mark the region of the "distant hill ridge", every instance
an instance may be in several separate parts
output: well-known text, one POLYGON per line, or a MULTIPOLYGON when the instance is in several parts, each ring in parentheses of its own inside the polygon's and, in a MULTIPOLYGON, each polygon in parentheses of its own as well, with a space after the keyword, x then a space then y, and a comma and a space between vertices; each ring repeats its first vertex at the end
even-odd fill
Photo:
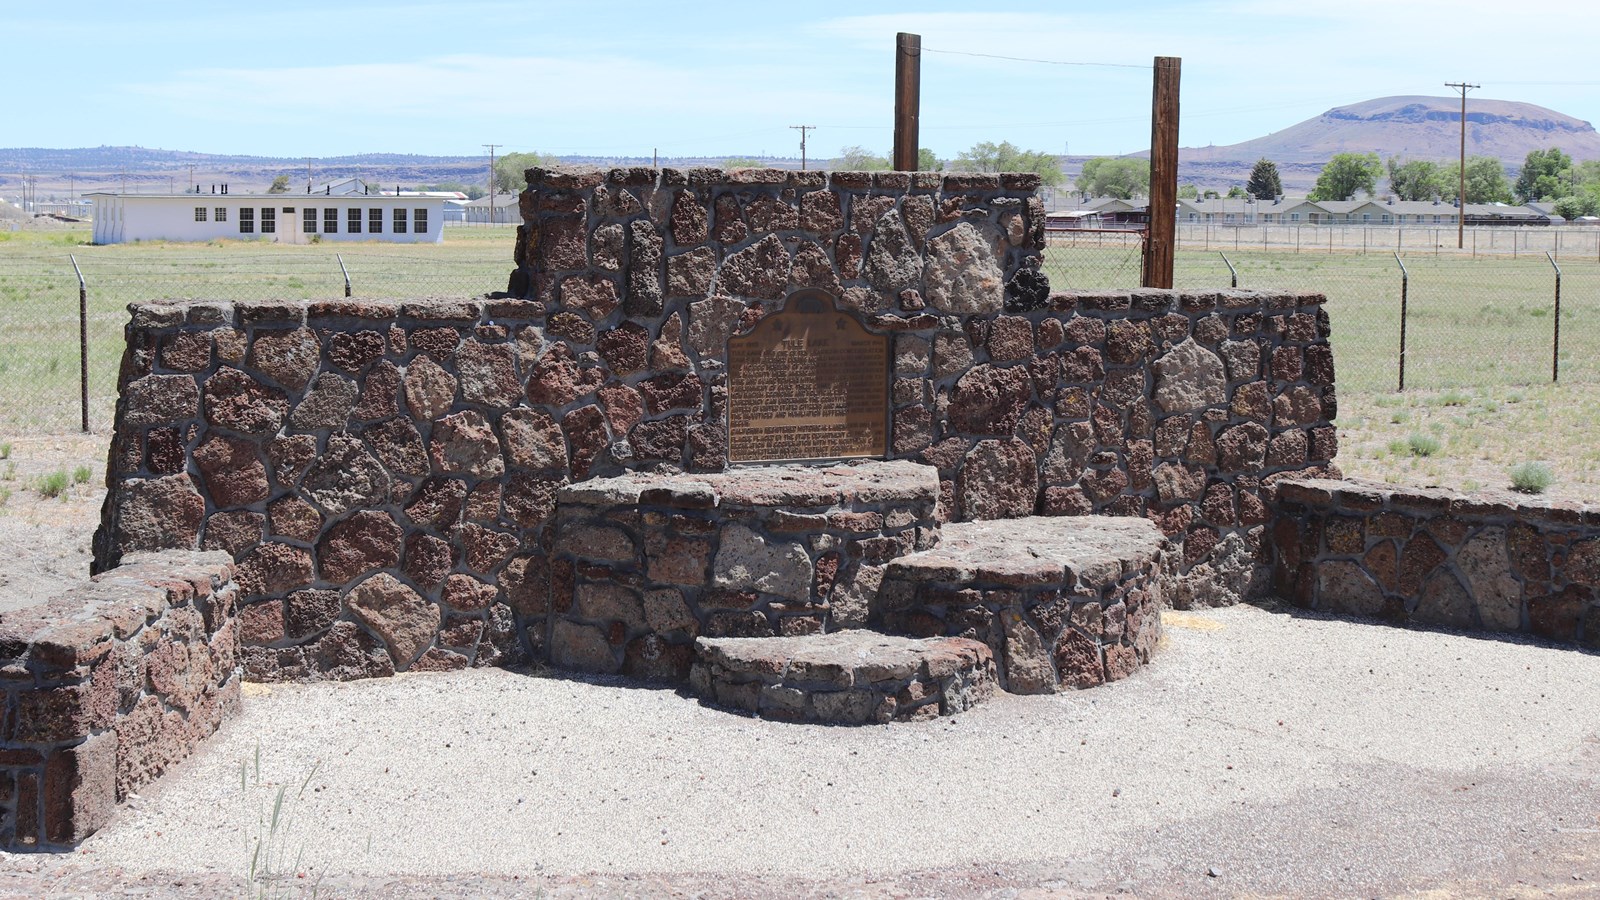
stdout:
MULTIPOLYGON (((1263 157, 1282 163, 1321 163, 1341 152, 1377 152, 1381 155, 1423 159, 1455 159, 1460 149, 1459 97, 1394 96, 1369 100, 1336 108, 1266 136, 1230 145, 1181 149, 1180 158, 1194 162, 1250 162, 1263 157)), ((1519 166, 1530 150, 1557 146, 1578 160, 1600 158, 1600 136, 1591 123, 1529 103, 1468 97, 1467 154, 1498 157, 1509 166, 1519 166)))

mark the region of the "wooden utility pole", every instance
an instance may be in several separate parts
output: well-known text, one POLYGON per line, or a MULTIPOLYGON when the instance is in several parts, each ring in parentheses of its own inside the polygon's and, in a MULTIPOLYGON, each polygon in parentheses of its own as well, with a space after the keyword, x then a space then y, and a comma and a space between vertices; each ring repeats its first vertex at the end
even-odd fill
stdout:
POLYGON ((1168 288, 1173 287, 1179 126, 1179 90, 1181 57, 1158 57, 1154 59, 1148 231, 1141 283, 1143 287, 1168 288))
POLYGON ((1446 83, 1445 86, 1458 90, 1461 96, 1460 147, 1458 181, 1458 249, 1464 248, 1464 224, 1467 199, 1465 192, 1465 136, 1466 114, 1466 95, 1469 90, 1481 87, 1480 85, 1470 84, 1464 83, 1446 83))
POLYGON ((488 189, 489 198, 488 213, 488 225, 493 226, 495 222, 495 150, 502 145, 486 143, 482 145, 489 150, 488 189))
POLYGON ((920 35, 899 32, 896 39, 894 140, 892 163, 896 171, 916 171, 918 158, 920 89, 920 58, 921 52, 920 35))
POLYGON ((804 172, 807 168, 806 159, 806 139, 808 130, 815 130, 816 126, 808 125, 799 125, 795 126, 789 126, 791 129, 800 131, 800 137, 801 160, 802 164, 801 168, 804 172))

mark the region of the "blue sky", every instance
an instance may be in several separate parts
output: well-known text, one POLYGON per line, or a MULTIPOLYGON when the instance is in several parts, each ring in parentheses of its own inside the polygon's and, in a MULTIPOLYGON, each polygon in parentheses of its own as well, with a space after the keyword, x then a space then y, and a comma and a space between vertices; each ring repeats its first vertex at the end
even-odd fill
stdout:
POLYGON ((0 113, 0 146, 64 147, 130 145, 220 153, 318 157, 380 151, 467 156, 491 141, 507 149, 604 156, 798 155, 796 125, 812 125, 809 155, 825 158, 852 144, 887 154, 891 141, 894 34, 903 30, 923 35, 922 143, 947 158, 981 140, 1008 140, 1030 149, 1111 155, 1144 149, 1149 137, 1150 60, 1157 54, 1182 57, 1183 145, 1229 144, 1277 130, 1341 104, 1396 94, 1445 95, 1444 81, 1481 82, 1474 96, 1531 102, 1591 121, 1600 118, 1600 77, 1594 55, 1600 3, 1540 0, 1536 19, 1505 3, 1474 0, 1206 0, 1201 2, 779 3, 603 0, 546 2, 275 1, 270 3, 106 2, 52 3, 0 0, 0 40, 13 86, 0 113), (1063 65, 995 59, 963 53, 1120 65, 1063 65))

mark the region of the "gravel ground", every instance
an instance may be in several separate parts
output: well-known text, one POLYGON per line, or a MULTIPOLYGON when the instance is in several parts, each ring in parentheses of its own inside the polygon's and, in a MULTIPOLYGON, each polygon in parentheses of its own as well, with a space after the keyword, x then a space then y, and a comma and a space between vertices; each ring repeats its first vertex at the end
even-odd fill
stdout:
POLYGON ((151 895, 204 896, 244 889, 249 846, 269 831, 257 821, 284 783, 291 817, 272 842, 302 860, 290 883, 348 896, 615 895, 756 896, 1065 895, 1377 895, 1436 889, 1451 895, 1590 894, 1600 887, 1600 655, 1517 642, 1424 632, 1243 607, 1200 614, 1167 613, 1169 637, 1155 664, 1126 681, 1085 692, 1034 698, 1004 696, 970 713, 936 722, 853 729, 767 723, 707 708, 669 689, 494 670, 252 690, 243 712, 197 754, 72 855, 0 858, 13 869, 0 890, 84 897, 114 884, 151 895))

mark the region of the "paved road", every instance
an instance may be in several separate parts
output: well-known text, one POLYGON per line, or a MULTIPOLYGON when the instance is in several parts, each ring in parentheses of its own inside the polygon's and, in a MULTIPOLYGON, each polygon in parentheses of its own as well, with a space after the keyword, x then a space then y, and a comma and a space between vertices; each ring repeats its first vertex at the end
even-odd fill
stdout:
POLYGON ((11 857, 0 891, 90 895, 113 881, 155 895, 202 896, 241 886, 252 842, 266 835, 328 893, 368 896, 581 895, 999 895, 1375 895, 1434 889, 1453 895, 1600 895, 1600 654, 1243 608, 1168 616, 1168 636, 1155 664, 1126 681, 1090 691, 1042 698, 1003 697, 959 718, 856 729, 765 723, 707 708, 672 691, 494 670, 331 685, 279 686, 247 699, 246 710, 196 756, 69 857, 11 857), (289 785, 288 822, 274 835, 259 823, 280 785, 289 785))

